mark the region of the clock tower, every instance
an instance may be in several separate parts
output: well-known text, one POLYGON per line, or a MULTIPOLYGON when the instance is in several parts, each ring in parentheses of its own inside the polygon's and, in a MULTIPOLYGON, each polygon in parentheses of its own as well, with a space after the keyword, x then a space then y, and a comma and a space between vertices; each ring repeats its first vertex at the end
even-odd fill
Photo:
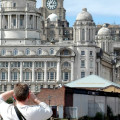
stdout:
POLYGON ((59 20, 64 21, 65 19, 65 15, 66 11, 63 6, 63 4, 64 0, 42 0, 42 8, 41 6, 40 10, 43 16, 44 20, 46 20, 46 19, 49 15, 53 13, 57 15, 59 20))
POLYGON ((69 23, 66 19, 65 17, 66 15, 66 11, 63 6, 63 4, 64 0, 42 0, 42 8, 41 6, 40 11, 43 17, 42 24, 42 30, 41 34, 42 40, 41 42, 45 43, 50 42, 60 42, 62 40, 71 40, 73 36, 73 29, 69 27, 69 23))

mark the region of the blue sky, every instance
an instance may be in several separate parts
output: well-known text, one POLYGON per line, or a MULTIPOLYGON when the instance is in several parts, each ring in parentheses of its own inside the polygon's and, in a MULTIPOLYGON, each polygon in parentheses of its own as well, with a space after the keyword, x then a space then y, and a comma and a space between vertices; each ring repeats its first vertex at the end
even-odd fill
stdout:
MULTIPOLYGON (((102 24, 106 23, 115 24, 120 24, 120 0, 64 0, 64 7, 66 10, 66 18, 70 24, 71 27, 74 23, 79 12, 80 13, 82 9, 83 8, 87 8, 89 13, 91 13, 96 24, 102 24)), ((41 0, 37 0, 37 8, 41 7, 41 0)))

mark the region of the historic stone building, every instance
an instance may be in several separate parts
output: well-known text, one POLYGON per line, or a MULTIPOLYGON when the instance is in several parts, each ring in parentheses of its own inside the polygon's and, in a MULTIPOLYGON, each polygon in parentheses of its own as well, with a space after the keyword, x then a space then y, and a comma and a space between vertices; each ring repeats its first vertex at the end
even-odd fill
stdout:
POLYGON ((88 12, 86 8, 82 9, 82 12, 79 13, 77 17, 73 27, 69 27, 69 23, 66 19, 66 11, 63 5, 64 0, 42 0, 42 7, 38 9, 36 7, 36 0, 1 0, 0 17, 0 91, 8 90, 13 88, 14 84, 18 82, 23 82, 28 83, 32 90, 37 92, 42 88, 53 88, 58 86, 80 78, 87 76, 91 74, 95 74, 112 81, 116 81, 116 74, 113 73, 118 71, 116 68, 116 58, 114 55, 114 50, 115 46, 119 47, 112 38, 111 32, 105 24, 99 31, 96 27, 91 14, 88 12))

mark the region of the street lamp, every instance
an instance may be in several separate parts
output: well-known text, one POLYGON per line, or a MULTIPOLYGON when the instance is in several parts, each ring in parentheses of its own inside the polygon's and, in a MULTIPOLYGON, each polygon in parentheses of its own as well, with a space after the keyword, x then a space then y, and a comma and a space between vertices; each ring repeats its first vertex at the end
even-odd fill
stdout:
POLYGON ((48 97, 49 105, 50 107, 50 104, 52 96, 49 95, 48 97))

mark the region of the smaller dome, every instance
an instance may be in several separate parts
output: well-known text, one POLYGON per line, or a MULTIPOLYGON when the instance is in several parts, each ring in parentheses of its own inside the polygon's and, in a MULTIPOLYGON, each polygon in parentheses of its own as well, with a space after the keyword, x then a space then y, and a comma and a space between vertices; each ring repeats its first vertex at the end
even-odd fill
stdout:
POLYGON ((105 23, 102 28, 98 31, 98 35, 103 36, 109 36, 110 34, 110 30, 106 27, 105 23))
POLYGON ((76 19, 76 20, 85 21, 92 21, 93 19, 92 20, 92 16, 88 11, 87 13, 87 8, 83 8, 81 13, 79 13, 76 19))
POLYGON ((50 21, 57 21, 58 20, 58 16, 55 14, 53 13, 49 15, 47 19, 50 19, 50 21))

